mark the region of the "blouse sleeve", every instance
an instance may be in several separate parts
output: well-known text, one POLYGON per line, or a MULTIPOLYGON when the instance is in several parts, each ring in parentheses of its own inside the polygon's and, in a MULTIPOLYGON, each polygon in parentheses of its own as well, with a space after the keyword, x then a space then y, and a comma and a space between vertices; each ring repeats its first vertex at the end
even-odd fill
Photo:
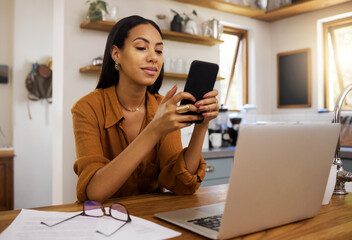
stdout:
POLYGON ((83 201, 87 200, 86 189, 88 184, 95 173, 98 170, 108 163, 110 163, 108 159, 104 157, 100 139, 100 134, 97 116, 92 106, 88 102, 80 101, 75 104, 71 110, 72 114, 74 137, 75 135, 75 142, 77 159, 74 165, 74 170, 78 177, 76 192, 78 201, 83 201))
POLYGON ((181 141, 181 131, 177 130, 166 135, 160 142, 158 153, 158 158, 160 165, 161 171, 158 180, 159 186, 166 188, 178 195, 193 194, 199 187, 205 176, 205 170, 206 164, 203 157, 201 156, 199 165, 198 169, 195 174, 191 174, 186 167, 184 155, 187 148, 183 149, 181 141))

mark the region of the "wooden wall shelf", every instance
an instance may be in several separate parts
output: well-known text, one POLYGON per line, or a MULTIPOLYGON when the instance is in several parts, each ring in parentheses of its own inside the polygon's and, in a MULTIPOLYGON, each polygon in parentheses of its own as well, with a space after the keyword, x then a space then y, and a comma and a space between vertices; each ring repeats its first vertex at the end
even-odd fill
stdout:
MULTIPOLYGON (((350 0, 301 0, 289 5, 266 12, 258 9, 240 5, 235 4, 221 0, 173 0, 175 1, 184 3, 208 8, 237 15, 249 17, 255 19, 264 21, 271 22, 279 20, 304 13, 310 12, 330 7, 352 1, 350 0)), ((81 28, 85 28, 104 31, 110 31, 113 26, 114 26, 115 22, 107 21, 94 21, 87 20, 81 24, 81 28)), ((165 40, 167 38, 164 36, 165 40)))
MULTIPOLYGON (((170 40, 189 43, 198 44, 209 46, 213 46, 214 45, 223 43, 223 41, 222 40, 206 37, 178 32, 166 30, 162 30, 162 32, 164 40, 170 40)), ((107 21, 96 21, 86 20, 86 21, 80 24, 80 27, 84 29, 89 29, 103 31, 110 31, 113 26, 114 26, 115 22, 107 21)))
POLYGON ((265 14, 253 17, 254 19, 261 20, 269 22, 273 22, 279 20, 293 16, 326 8, 330 7, 351 1, 352 0, 322 0, 316 1, 318 0, 302 0, 290 5, 289 5, 276 9, 274 9, 265 13, 265 14))
POLYGON ((164 40, 171 40, 175 41, 191 43, 195 44, 199 44, 208 46, 212 46, 214 45, 223 43, 225 41, 221 41, 223 40, 213 38, 194 35, 178 32, 166 30, 162 30, 162 32, 164 40))
POLYGON ((96 74, 101 72, 101 70, 102 66, 88 65, 89 66, 85 66, 79 69, 80 72, 83 73, 91 73, 96 74))
POLYGON ((352 0, 301 0, 291 5, 286 6, 266 12, 262 10, 226 2, 222 0, 173 0, 175 1, 194 5, 208 8, 216 10, 234 14, 248 17, 269 22, 271 22, 304 13, 309 12, 333 6, 351 1, 352 0))
POLYGON ((175 1, 194 5, 208 8, 216 10, 243 16, 250 17, 254 17, 256 16, 265 14, 265 11, 254 8, 249 7, 235 4, 221 0, 173 0, 175 1))
MULTIPOLYGON (((88 66, 83 67, 78 70, 82 73, 87 73, 96 74, 100 73, 101 69, 101 66, 88 65, 88 66)), ((173 78, 171 79, 182 80, 186 80, 187 78, 187 74, 183 74, 175 73, 164 72, 164 78, 168 79, 173 78)), ((225 80, 224 79, 223 77, 217 77, 217 81, 221 80, 225 80)))
POLYGON ((87 20, 80 24, 80 28, 85 29, 97 30, 101 31, 105 31, 109 32, 116 23, 117 22, 109 21, 92 21, 89 19, 87 19, 87 20))
MULTIPOLYGON (((186 80, 188 75, 186 74, 172 73, 168 72, 164 72, 164 78, 169 78, 181 80, 186 80)), ((224 80, 226 78, 221 77, 217 77, 216 81, 224 80)))

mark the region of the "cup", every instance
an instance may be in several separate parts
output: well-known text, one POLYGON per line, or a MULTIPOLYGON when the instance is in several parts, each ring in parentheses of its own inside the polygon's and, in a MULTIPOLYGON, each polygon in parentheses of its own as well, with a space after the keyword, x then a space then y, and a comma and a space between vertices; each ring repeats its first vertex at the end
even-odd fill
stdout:
POLYGON ((213 148, 217 148, 221 147, 222 143, 222 134, 220 133, 211 133, 209 136, 210 141, 213 148))
POLYGON ((184 64, 183 66, 183 59, 179 58, 177 60, 176 58, 175 67, 175 73, 183 74, 184 73, 183 68, 184 64))
POLYGON ((329 204, 330 201, 334 191, 336 182, 337 169, 337 165, 333 164, 332 165, 330 171, 328 180, 325 191, 323 200, 322 205, 326 205, 329 204))
POLYGON ((167 72, 172 72, 171 69, 171 59, 168 57, 167 56, 164 60, 164 71, 167 72))
POLYGON ((109 16, 110 14, 110 21, 112 21, 117 22, 118 20, 117 13, 117 9, 116 7, 112 7, 109 12, 110 12, 109 16))

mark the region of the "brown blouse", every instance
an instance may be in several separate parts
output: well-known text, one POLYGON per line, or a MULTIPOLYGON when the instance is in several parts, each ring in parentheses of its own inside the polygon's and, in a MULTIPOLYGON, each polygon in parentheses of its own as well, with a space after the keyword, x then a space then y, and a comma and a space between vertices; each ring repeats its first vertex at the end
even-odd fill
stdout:
MULTIPOLYGON (((71 110, 72 114, 77 159, 74 165, 74 171, 78 175, 77 190, 77 195, 78 201, 84 201, 88 199, 86 192, 86 188, 90 180, 97 171, 112 160, 124 150, 129 144, 126 132, 122 125, 124 118, 122 110, 117 98, 114 85, 105 89, 97 89, 82 98, 76 102, 71 110)), ((182 148, 180 129, 164 136, 146 156, 140 164, 113 197, 118 197, 162 191, 165 188, 179 195, 194 193, 199 187, 201 182, 205 176, 205 170, 206 164, 202 156, 199 167, 196 174, 192 175, 186 168, 184 157, 185 149, 182 148)), ((146 117, 142 125, 142 130, 151 122, 163 97, 160 95, 147 92, 146 117)), ((115 174, 120 174, 117 170, 115 174)))

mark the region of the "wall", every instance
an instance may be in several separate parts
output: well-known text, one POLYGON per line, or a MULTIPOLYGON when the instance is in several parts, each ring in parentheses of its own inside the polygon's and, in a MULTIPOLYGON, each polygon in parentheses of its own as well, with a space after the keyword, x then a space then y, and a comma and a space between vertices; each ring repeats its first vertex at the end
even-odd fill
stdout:
POLYGON ((9 83, 5 84, 0 84, 0 126, 5 136, 4 138, 0 133, 0 147, 7 147, 12 146, 12 137, 13 133, 12 122, 12 88, 13 84, 12 77, 12 60, 13 38, 13 15, 14 11, 13 7, 13 1, 9 0, 0 0, 0 30, 1 34, 0 45, 0 65, 7 65, 9 68, 9 83))
MULTIPOLYGON (((63 39, 59 47, 62 47, 63 57, 59 56, 58 62, 54 51, 54 62, 60 65, 64 70, 61 77, 56 75, 59 71, 54 72, 54 80, 62 83, 53 90, 56 91, 61 91, 63 95, 57 102, 54 95, 54 110, 53 114, 56 116, 62 116, 60 121, 55 116, 55 132, 61 132, 53 138, 53 144, 55 147, 53 160, 56 167, 53 170, 53 203, 70 202, 75 201, 75 185, 77 178, 71 169, 75 159, 74 144, 71 115, 70 110, 75 101, 81 97, 94 89, 97 83, 98 75, 82 74, 78 72, 79 68, 90 64, 92 58, 103 54, 107 33, 79 28, 79 24, 84 20, 87 7, 86 0, 76 1, 55 1, 55 13, 60 11, 55 17, 54 22, 64 19, 64 27, 60 30, 54 30, 54 35, 63 39), (56 173, 62 171, 62 175, 56 173)), ((250 40, 251 49, 250 54, 253 56, 258 54, 260 60, 268 53, 268 49, 260 49, 258 46, 264 42, 269 44, 270 40, 268 30, 269 24, 256 21, 247 18, 219 12, 212 10, 188 5, 171 1, 161 0, 152 0, 148 1, 136 0, 131 0, 126 4, 122 4, 118 1, 108 0, 109 7, 114 6, 118 8, 118 17, 121 18, 129 15, 136 14, 155 20, 155 14, 162 13, 168 14, 169 20, 172 18, 171 7, 177 11, 189 13, 195 8, 199 16, 205 20, 215 17, 222 21, 228 22, 238 27, 244 27, 249 30, 251 35, 250 40), (262 42, 257 41, 253 38, 260 38, 262 42)), ((165 41, 165 48, 164 55, 174 58, 194 59, 197 58, 209 61, 218 62, 218 46, 210 47, 201 46, 190 44, 165 41)), ((166 80, 160 92, 163 94, 176 83, 181 91, 185 82, 179 81, 166 80)), ((251 68, 252 72, 257 64, 257 60, 253 57, 251 68)), ((251 86, 254 86, 255 74, 261 74, 256 73, 251 76, 251 86)), ((189 131, 186 130, 184 134, 186 140, 189 135, 189 131)), ((266 72, 267 67, 259 67, 266 72)))
MULTIPOLYGON (((13 98, 13 124, 9 119, 5 126, 8 132, 13 128, 13 145, 16 151, 15 166, 15 208, 31 207, 72 202, 76 200, 75 193, 76 177, 72 169, 75 158, 74 142, 70 109, 75 101, 95 88, 97 81, 97 75, 79 73, 79 68, 90 64, 91 59, 102 54, 104 49, 107 33, 79 28, 79 24, 84 20, 87 7, 86 0, 71 1, 67 0, 27 0, 2 0, 1 4, 5 3, 6 13, 0 15, 1 22, 5 22, 4 17, 13 12, 13 30, 7 25, 5 30, 13 37, 6 40, 14 50, 6 48, 8 63, 12 68, 12 85, 6 85, 7 91, 0 84, 0 101, 3 102, 3 96, 7 95, 13 98), (31 102, 33 121, 28 121, 24 79, 30 68, 31 62, 44 60, 53 54, 54 79, 53 105, 48 105, 44 102, 31 102)), ((296 109, 286 110, 276 109, 276 56, 278 52, 307 47, 312 47, 313 72, 319 71, 317 64, 317 20, 351 9, 351 3, 279 21, 271 24, 243 17, 167 0, 131 0, 127 3, 116 0, 108 0, 109 6, 117 6, 119 18, 133 14, 138 14, 154 20, 157 13, 166 13, 171 20, 170 8, 188 13, 195 9, 203 21, 214 17, 232 26, 247 29, 249 36, 249 102, 258 105, 260 120, 313 120, 330 121, 330 115, 319 115, 315 112, 320 108, 318 101, 322 82, 317 73, 313 73, 313 107, 309 109, 296 109)), ((188 56, 218 62, 217 47, 208 47, 165 41, 165 55, 174 58, 188 56)), ((164 93, 174 84, 178 84, 180 90, 183 89, 184 82, 167 80, 160 92, 164 93)), ((5 104, 0 103, 0 125, 3 120, 3 111, 10 116, 12 110, 5 104)), ((2 34, 0 51, 4 51, 2 34)))
POLYGON ((14 162, 14 179, 15 189, 14 193, 15 203, 15 208, 20 208, 50 205, 52 200, 51 196, 52 146, 51 135, 52 131, 51 118, 51 106, 46 101, 30 102, 30 107, 32 120, 29 120, 27 108, 27 91, 25 88, 24 80, 31 69, 32 62, 45 62, 48 57, 52 56, 52 14, 53 10, 52 1, 44 0, 14 0, 14 22, 13 53, 12 73, 13 87, 13 145, 16 156, 14 162))
POLYGON ((272 23, 270 31, 271 35, 271 51, 268 59, 271 64, 270 69, 270 77, 264 91, 259 91, 257 97, 263 101, 256 101, 262 114, 261 120, 292 121, 322 121, 331 122, 333 117, 332 113, 322 114, 317 114, 317 111, 324 108, 324 83, 322 55, 322 41, 321 24, 324 19, 350 11, 352 15, 352 2, 344 4, 306 14, 302 14, 297 16, 285 19, 272 23), (286 109, 280 109, 276 108, 277 104, 276 99, 277 84, 276 79, 276 57, 278 53, 299 49, 304 48, 311 48, 312 84, 312 108, 286 109), (266 108, 261 106, 266 104, 266 108))

